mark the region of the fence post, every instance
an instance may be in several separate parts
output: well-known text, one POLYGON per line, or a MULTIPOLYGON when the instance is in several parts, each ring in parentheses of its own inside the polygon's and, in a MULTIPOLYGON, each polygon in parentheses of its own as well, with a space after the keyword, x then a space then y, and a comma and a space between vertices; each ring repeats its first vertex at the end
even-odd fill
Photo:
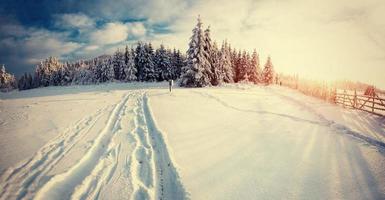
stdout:
POLYGON ((344 90, 343 99, 343 108, 345 108, 345 102, 346 90, 344 90))
POLYGON ((353 104, 354 102, 353 108, 356 108, 357 106, 357 93, 355 88, 354 93, 354 100, 353 104))
POLYGON ((372 101, 373 99, 372 106, 372 112, 374 112, 375 99, 375 95, 373 93, 372 98, 373 98, 372 101))

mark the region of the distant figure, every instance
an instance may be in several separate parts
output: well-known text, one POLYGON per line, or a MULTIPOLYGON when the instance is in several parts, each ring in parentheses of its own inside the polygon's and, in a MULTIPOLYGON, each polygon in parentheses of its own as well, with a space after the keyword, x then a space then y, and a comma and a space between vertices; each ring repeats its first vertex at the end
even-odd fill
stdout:
POLYGON ((173 82, 172 78, 170 81, 169 79, 169 90, 171 93, 172 90, 173 82))

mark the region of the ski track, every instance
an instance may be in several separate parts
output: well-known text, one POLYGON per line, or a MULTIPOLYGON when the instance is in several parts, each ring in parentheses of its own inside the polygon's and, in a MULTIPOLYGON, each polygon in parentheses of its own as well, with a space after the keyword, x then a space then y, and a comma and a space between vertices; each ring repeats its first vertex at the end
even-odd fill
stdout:
POLYGON ((150 199, 189 199, 168 152, 167 147, 162 135, 154 122, 148 103, 148 98, 144 91, 131 91, 118 102, 110 112, 106 125, 101 130, 90 147, 78 162, 63 173, 52 176, 46 176, 72 148, 91 130, 103 113, 109 110, 110 106, 103 108, 79 121, 39 150, 36 154, 16 167, 7 169, 0 177, 0 185, 2 189, 0 193, 0 200, 9 199, 108 199, 108 191, 114 198, 139 200, 150 199))
POLYGON ((23 199, 24 197, 28 197, 34 194, 39 187, 45 182, 48 177, 46 175, 65 155, 68 152, 84 137, 95 124, 102 114, 108 107, 99 110, 95 113, 80 120, 57 137, 55 138, 43 147, 28 160, 22 162, 19 166, 9 168, 3 172, 0 177, 0 188, 2 188, 0 195, 0 199, 23 199))
POLYGON ((275 92, 270 90, 272 94, 276 95, 284 100, 292 103, 296 106, 300 107, 306 110, 310 113, 317 117, 320 121, 314 121, 300 118, 286 114, 276 113, 260 110, 253 110, 241 109, 231 105, 216 96, 206 93, 194 91, 194 93, 210 98, 218 102, 224 106, 241 112, 250 112, 260 114, 266 114, 273 115, 290 119, 294 121, 309 123, 321 126, 325 126, 331 128, 335 130, 334 132, 345 134, 374 147, 380 150, 385 150, 385 143, 383 142, 367 136, 365 134, 352 130, 344 125, 338 123, 334 121, 326 119, 324 116, 315 111, 315 110, 299 101, 292 98, 275 92))
POLYGON ((135 134, 136 145, 133 157, 134 159, 132 172, 134 191, 131 198, 136 200, 149 199, 188 199, 187 194, 181 182, 178 174, 168 153, 166 144, 161 133, 156 126, 149 108, 147 95, 143 95, 145 96, 137 101, 138 106, 135 112, 137 117, 135 121, 136 130, 134 136, 135 134))
MULTIPOLYGON (((99 162, 104 156, 109 155, 113 155, 110 157, 114 158, 115 153, 114 155, 113 151, 108 151, 108 145, 110 142, 112 137, 117 130, 119 130, 119 122, 124 112, 125 106, 130 96, 128 93, 115 107, 111 113, 105 127, 103 129, 98 135, 94 141, 92 146, 85 154, 80 161, 66 172, 55 176, 40 189, 36 195, 35 199, 69 199, 71 195, 77 186, 81 184, 83 180, 87 180, 87 177, 92 171, 94 169, 98 170, 102 162, 99 162)), ((101 185, 95 184, 90 184, 91 188, 95 187, 96 190, 101 185)), ((101 168, 101 173, 105 172, 104 168, 101 168)), ((107 165, 111 169, 111 165, 107 165)))

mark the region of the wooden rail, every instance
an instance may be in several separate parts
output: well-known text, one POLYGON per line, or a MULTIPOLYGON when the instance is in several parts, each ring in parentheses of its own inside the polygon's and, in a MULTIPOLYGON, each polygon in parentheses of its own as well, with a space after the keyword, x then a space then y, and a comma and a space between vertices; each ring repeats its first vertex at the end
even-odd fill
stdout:
POLYGON ((377 95, 373 96, 361 95, 357 95, 356 91, 355 90, 354 94, 349 94, 345 91, 341 93, 335 93, 335 97, 334 102, 341 105, 346 108, 358 109, 359 110, 365 111, 372 114, 380 116, 385 117, 385 99, 383 98, 378 97, 377 95))

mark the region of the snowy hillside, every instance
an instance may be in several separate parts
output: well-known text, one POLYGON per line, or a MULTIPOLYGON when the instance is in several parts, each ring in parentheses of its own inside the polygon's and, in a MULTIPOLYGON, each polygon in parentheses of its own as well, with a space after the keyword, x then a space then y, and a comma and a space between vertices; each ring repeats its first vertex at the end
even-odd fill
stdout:
POLYGON ((293 90, 276 86, 229 85, 224 87, 191 89, 177 88, 170 94, 165 83, 149 84, 112 84, 92 86, 50 87, 1 94, 0 111, 0 199, 236 199, 385 199, 385 119, 362 112, 342 108, 301 94, 293 90))

